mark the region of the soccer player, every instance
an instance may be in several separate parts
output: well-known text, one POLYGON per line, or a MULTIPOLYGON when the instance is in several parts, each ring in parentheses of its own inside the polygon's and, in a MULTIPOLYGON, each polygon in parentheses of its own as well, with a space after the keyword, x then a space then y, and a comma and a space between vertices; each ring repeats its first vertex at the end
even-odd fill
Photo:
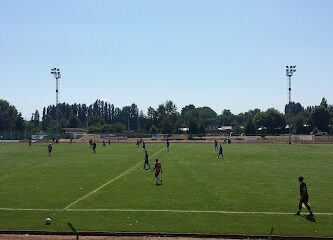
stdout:
POLYGON ((93 140, 91 139, 89 140, 90 148, 92 148, 93 142, 93 140))
POLYGON ((111 141, 109 137, 108 142, 109 147, 111 145, 111 141))
POLYGON ((217 150, 218 146, 218 142, 215 138, 214 142, 215 146, 215 150, 217 150))
POLYGON ((146 145, 144 141, 143 140, 142 145, 143 149, 146 150, 146 145))
POLYGON ((30 138, 28 142, 28 147, 31 148, 32 146, 32 142, 30 138))
POLYGON ((296 214, 294 215, 300 216, 300 214, 302 207, 303 202, 305 206, 306 207, 310 214, 308 215, 311 217, 313 217, 313 212, 312 214, 311 208, 308 202, 309 195, 308 197, 308 195, 306 183, 303 181, 303 177, 301 175, 298 179, 298 180, 300 183, 300 197, 298 210, 296 214))
POLYGON ((227 140, 226 136, 225 138, 224 136, 224 144, 226 144, 227 140))
POLYGON ((104 138, 103 141, 103 146, 106 147, 104 138))
POLYGON ((149 160, 148 162, 149 157, 147 151, 145 151, 145 161, 143 169, 146 170, 146 163, 148 166, 150 170, 151 168, 151 166, 149 164, 149 160))
POLYGON ((136 142, 136 146, 139 147, 140 143, 140 141, 138 139, 136 142))
POLYGON ((152 171, 156 170, 155 172, 155 176, 156 180, 155 183, 158 184, 158 181, 159 179, 162 185, 162 180, 159 176, 160 173, 162 173, 162 169, 161 164, 158 160, 159 159, 156 159, 155 166, 153 170, 152 171))
POLYGON ((68 143, 72 144, 73 138, 70 138, 70 142, 68 143))
POLYGON ((48 146, 48 156, 51 156, 52 152, 52 146, 51 142, 48 146))
POLYGON ((57 137, 56 142, 57 145, 59 143, 59 139, 57 137))
POLYGON ((223 151, 222 145, 220 145, 219 150, 218 159, 220 156, 221 155, 224 160, 223 151))
POLYGON ((93 148, 94 153, 96 153, 96 143, 95 141, 92 145, 92 150, 93 148))
POLYGON ((169 151, 169 148, 170 144, 168 138, 166 143, 167 151, 169 151))

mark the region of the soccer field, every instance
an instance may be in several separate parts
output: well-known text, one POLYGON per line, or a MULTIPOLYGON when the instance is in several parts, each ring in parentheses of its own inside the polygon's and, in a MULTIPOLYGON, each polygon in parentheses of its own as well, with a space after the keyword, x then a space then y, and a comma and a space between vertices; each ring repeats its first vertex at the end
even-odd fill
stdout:
POLYGON ((143 170, 144 158, 144 151, 133 144, 113 144, 105 148, 99 143, 95 155, 87 144, 58 144, 53 147, 54 151, 50 158, 47 154, 47 144, 33 144, 32 148, 28 148, 27 144, 0 144, 0 230, 43 230, 68 231, 67 222, 71 222, 79 231, 122 231, 245 234, 267 234, 273 226, 273 234, 286 235, 333 236, 333 145, 260 145, 252 144, 224 145, 224 159, 218 159, 213 144, 171 144, 169 153, 164 144, 148 144, 149 162, 153 169, 155 157, 159 158, 162 165, 163 185, 155 185, 154 173, 148 170, 143 170), (312 208, 315 214, 314 222, 307 218, 308 211, 303 208, 301 217, 294 216, 298 206, 299 192, 298 176, 302 176, 307 184, 312 208), (43 224, 46 217, 52 217, 52 224, 47 226, 43 224))

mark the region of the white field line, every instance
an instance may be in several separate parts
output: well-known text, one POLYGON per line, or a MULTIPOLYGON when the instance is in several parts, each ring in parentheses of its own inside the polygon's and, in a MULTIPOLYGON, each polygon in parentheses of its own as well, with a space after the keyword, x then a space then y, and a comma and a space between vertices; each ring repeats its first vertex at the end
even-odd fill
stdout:
MULTIPOLYGON (((71 203, 63 209, 66 210, 70 208, 70 207, 74 205, 78 202, 86 198, 100 190, 102 188, 118 179, 125 175, 132 170, 138 167, 138 166, 143 163, 140 160, 140 162, 136 164, 132 167, 127 170, 121 174, 105 183, 99 187, 87 194, 75 201, 71 203)), ((151 158, 165 149, 163 148, 153 154, 152 154, 151 158)))
MULTIPOLYGON (((161 213, 165 212, 169 213, 205 213, 222 214, 226 214, 253 215, 292 215, 295 213, 281 212, 249 212, 235 211, 203 210, 182 210, 152 209, 33 209, 13 208, 0 208, 0 211, 27 211, 44 212, 48 212, 52 211, 57 212, 156 212, 161 213)), ((333 213, 314 213, 314 215, 322 215, 333 216, 333 213)), ((309 212, 305 211, 302 213, 306 214, 309 212)))

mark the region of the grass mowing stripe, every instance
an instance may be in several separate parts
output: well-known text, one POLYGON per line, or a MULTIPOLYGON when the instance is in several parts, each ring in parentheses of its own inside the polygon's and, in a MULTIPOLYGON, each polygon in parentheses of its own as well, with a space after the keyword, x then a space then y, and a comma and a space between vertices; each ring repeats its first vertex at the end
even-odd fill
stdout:
MULTIPOLYGON (((281 212, 252 212, 230 211, 223 211, 215 210, 217 211, 209 210, 211 211, 205 210, 179 210, 157 209, 33 209, 11 208, 0 208, 0 211, 26 211, 47 212, 51 211, 60 212, 114 212, 158 212, 162 213, 163 212, 184 213, 209 213, 230 214, 239 214, 260 215, 292 215, 295 213, 281 212)), ((315 213, 315 215, 323 215, 332 216, 333 214, 333 213, 315 213)))
MULTIPOLYGON (((75 201, 71 203, 63 209, 65 210, 69 209, 69 208, 77 203, 82 200, 95 193, 102 188, 118 179, 125 175, 133 169, 137 168, 142 163, 140 160, 140 162, 136 164, 132 167, 127 170, 121 174, 105 183, 99 187, 87 194, 75 201)), ((164 146, 163 148, 153 154, 152 153, 152 157, 164 150, 164 146)))

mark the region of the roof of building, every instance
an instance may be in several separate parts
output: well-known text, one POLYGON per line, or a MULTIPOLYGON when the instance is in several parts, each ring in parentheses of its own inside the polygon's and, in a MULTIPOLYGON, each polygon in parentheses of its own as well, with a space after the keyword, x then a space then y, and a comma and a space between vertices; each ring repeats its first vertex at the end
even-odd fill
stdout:
POLYGON ((228 130, 232 130, 232 126, 223 126, 219 128, 218 129, 218 130, 223 131, 228 130))

